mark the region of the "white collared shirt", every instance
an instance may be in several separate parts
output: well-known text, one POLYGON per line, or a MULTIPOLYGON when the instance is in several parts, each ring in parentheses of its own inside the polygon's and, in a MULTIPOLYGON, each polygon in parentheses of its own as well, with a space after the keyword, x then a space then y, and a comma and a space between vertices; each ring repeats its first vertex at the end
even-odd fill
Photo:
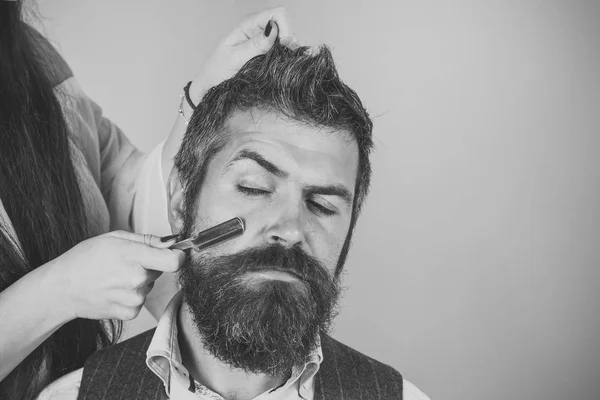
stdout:
MULTIPOLYGON (((182 300, 182 296, 180 292, 173 298, 165 310, 158 324, 146 354, 146 364, 164 384, 163 400, 223 400, 223 397, 194 380, 194 392, 190 391, 190 376, 188 371, 183 365, 178 340, 177 316, 182 300)), ((323 355, 319 345, 317 349, 310 357, 304 368, 293 371, 291 377, 282 386, 268 390, 252 400, 312 400, 314 396, 314 378, 323 359, 323 355)), ((36 400, 77 400, 79 389, 84 369, 79 369, 57 380, 47 387, 36 400)), ((404 378, 403 383, 403 400, 430 400, 427 396, 411 383, 404 378)))

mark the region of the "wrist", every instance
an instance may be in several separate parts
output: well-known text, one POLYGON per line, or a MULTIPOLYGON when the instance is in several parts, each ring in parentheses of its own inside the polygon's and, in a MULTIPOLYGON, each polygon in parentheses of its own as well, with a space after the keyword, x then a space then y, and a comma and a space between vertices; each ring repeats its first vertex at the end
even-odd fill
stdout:
POLYGON ((201 101, 205 94, 207 90, 206 84, 200 77, 196 77, 192 82, 191 87, 190 85, 189 91, 190 99, 196 107, 201 101))
POLYGON ((44 291, 41 298, 47 299, 50 311, 53 315, 53 319, 57 320, 62 324, 66 323, 77 318, 76 307, 76 302, 72 293, 72 287, 70 278, 61 266, 60 257, 47 263, 36 269, 42 274, 42 279, 44 291))
POLYGON ((202 99, 205 93, 204 86, 198 77, 193 81, 191 81, 184 87, 178 111, 181 116, 185 121, 187 126, 189 122, 195 109, 202 99))

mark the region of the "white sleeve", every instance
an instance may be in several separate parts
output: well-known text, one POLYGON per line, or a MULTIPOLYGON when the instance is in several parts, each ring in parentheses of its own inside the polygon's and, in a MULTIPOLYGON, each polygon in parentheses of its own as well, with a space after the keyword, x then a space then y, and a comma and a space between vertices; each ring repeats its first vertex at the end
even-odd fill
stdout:
POLYGON ((430 398, 426 395, 413 384, 407 380, 403 378, 403 400, 430 400, 430 398))
MULTIPOLYGON (((145 160, 137 177, 135 195, 133 207, 132 222, 134 232, 151 234, 159 236, 171 235, 171 230, 167 215, 168 206, 165 181, 162 170, 162 155, 164 142, 155 147, 145 160)), ((156 320, 160 318, 166 306, 178 289, 175 276, 171 273, 163 273, 156 281, 150 293, 146 296, 145 307, 156 320)))
POLYGON ((145 160, 137 177, 132 219, 133 230, 137 233, 145 233, 160 236, 170 235, 171 231, 167 215, 168 206, 167 201, 166 185, 162 170, 162 152, 164 141, 152 150, 145 160))

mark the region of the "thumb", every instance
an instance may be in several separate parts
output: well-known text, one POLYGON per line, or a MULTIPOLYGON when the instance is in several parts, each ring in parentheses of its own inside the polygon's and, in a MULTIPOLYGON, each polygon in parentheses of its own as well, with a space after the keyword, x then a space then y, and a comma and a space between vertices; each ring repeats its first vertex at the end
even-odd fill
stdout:
POLYGON ((239 45, 241 51, 246 55, 246 59, 249 59, 257 55, 263 54, 270 50, 277 38, 279 33, 279 29, 277 23, 273 21, 269 21, 265 30, 259 33, 249 40, 239 45))
POLYGON ((106 236, 113 237, 134 242, 143 244, 150 247, 159 248, 167 248, 176 242, 174 238, 165 242, 161 241, 161 237, 149 234, 141 234, 125 231, 113 231, 106 234, 106 236))

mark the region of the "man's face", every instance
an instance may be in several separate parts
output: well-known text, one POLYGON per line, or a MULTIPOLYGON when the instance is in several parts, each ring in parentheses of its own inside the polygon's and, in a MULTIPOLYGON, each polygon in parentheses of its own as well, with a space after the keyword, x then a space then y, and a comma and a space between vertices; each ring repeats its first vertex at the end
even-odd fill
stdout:
POLYGON ((317 128, 283 118, 274 113, 256 111, 235 113, 228 123, 230 138, 225 146, 210 162, 194 209, 185 211, 184 234, 192 234, 237 216, 245 220, 245 235, 199 253, 191 252, 179 275, 186 306, 207 349, 218 358, 231 366, 248 371, 275 375, 287 373, 290 368, 302 364, 315 346, 318 335, 327 329, 334 314, 339 294, 339 282, 334 272, 350 226, 355 179, 358 165, 358 149, 347 133, 317 128))
MULTIPOLYGON (((338 132, 325 128, 317 128, 284 118, 274 113, 255 110, 235 113, 228 123, 230 138, 224 149, 215 156, 209 164, 195 210, 195 217, 191 234, 238 216, 244 220, 246 228, 245 235, 203 252, 208 256, 236 253, 242 250, 273 244, 279 244, 286 247, 298 247, 321 262, 333 274, 350 225, 353 199, 358 163, 358 150, 356 142, 345 132, 338 132)), ((273 271, 263 273, 259 276, 248 274, 248 280, 275 279, 287 280, 293 278, 273 271)))

